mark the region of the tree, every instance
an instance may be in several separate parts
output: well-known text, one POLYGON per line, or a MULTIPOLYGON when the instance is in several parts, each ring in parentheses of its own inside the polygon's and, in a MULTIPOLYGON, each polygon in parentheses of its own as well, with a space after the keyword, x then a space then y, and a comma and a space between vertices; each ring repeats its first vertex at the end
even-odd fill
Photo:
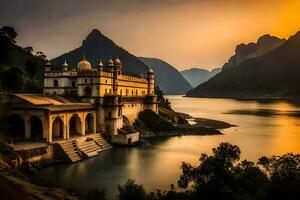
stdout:
POLYGON ((39 67, 39 63, 31 59, 28 59, 24 64, 24 69, 28 74, 30 78, 34 78, 37 74, 39 67))
POLYGON ((2 72, 1 76, 0 77, 1 84, 4 90, 10 91, 13 92, 22 91, 24 80, 24 71, 18 67, 12 67, 7 70, 2 72))
POLYGON ((47 57, 43 52, 39 51, 36 52, 36 56, 37 56, 42 59, 46 61, 47 57))
POLYGON ((136 200, 146 200, 146 192, 143 186, 144 185, 141 185, 135 184, 135 181, 130 179, 124 184, 126 185, 122 186, 119 185, 118 188, 119 193, 117 197, 118 200, 131 200, 129 199, 136 200))
POLYGON ((25 47, 24 50, 30 53, 34 52, 33 51, 33 47, 32 47, 28 46, 30 47, 25 47))
POLYGON ((0 30, 0 35, 5 37, 9 38, 11 42, 16 43, 15 38, 16 40, 17 35, 18 35, 14 28, 9 26, 3 26, 0 30))

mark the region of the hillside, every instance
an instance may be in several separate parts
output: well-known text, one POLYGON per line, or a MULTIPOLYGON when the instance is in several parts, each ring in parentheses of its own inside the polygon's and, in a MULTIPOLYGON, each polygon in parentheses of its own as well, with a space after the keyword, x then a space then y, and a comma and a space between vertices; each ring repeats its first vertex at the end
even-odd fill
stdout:
POLYGON ((192 68, 190 69, 189 69, 181 71, 180 72, 185 79, 190 83, 192 87, 195 87, 204 82, 208 80, 214 76, 222 70, 221 68, 216 68, 210 71, 205 69, 196 68, 192 68))
POLYGON ((298 33, 288 39, 285 43, 265 54, 261 56, 243 61, 242 63, 235 67, 224 68, 223 71, 208 81, 193 89, 187 92, 187 96, 194 97, 214 97, 237 98, 295 98, 300 97, 300 84, 298 75, 300 72, 300 31, 298 33))
POLYGON ((154 71, 156 76, 156 81, 162 91, 166 94, 185 94, 188 90, 192 88, 192 87, 184 78, 174 67, 162 60, 154 58, 146 58, 140 57, 139 59, 144 62, 147 66, 151 67, 154 71))
MULTIPOLYGON (((2 33, 3 27, 0 30, 1 34, 0 35, 0 92, 16 92, 14 93, 23 92, 42 92, 42 83, 43 65, 44 61, 42 57, 33 55, 31 51, 29 51, 19 46, 10 38, 6 34, 2 33)), ((7 27, 3 29, 9 28, 13 31, 15 30, 11 27, 7 27)))

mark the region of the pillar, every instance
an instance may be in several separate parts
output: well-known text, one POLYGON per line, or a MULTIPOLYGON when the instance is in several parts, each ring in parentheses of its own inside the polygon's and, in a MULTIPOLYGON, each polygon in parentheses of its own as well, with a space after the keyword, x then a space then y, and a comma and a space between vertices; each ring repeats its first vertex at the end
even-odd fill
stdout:
POLYGON ((25 139, 29 139, 31 137, 31 133, 30 120, 30 116, 27 114, 25 114, 24 120, 24 124, 25 128, 24 126, 25 130, 25 139))

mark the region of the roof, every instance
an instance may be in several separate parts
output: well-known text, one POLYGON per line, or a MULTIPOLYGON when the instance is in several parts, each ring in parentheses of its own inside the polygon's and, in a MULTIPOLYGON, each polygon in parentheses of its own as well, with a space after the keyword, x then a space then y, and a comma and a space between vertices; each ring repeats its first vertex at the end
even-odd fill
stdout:
POLYGON ((15 104, 14 108, 23 108, 40 109, 44 109, 53 111, 66 110, 72 110, 77 109, 75 110, 92 109, 96 107, 93 104, 89 103, 83 103, 75 99, 68 99, 58 95, 54 95, 34 94, 11 94, 13 95, 9 95, 12 97, 9 103, 15 104))

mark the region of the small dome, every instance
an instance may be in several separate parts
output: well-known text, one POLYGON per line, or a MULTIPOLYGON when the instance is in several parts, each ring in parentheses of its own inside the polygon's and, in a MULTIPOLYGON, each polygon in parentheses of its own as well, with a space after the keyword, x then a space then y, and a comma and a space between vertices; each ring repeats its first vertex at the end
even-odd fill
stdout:
POLYGON ((77 64, 77 70, 81 71, 90 70, 92 69, 90 62, 88 62, 85 58, 77 64))
POLYGON ((121 62, 119 58, 117 58, 114 60, 114 64, 117 65, 121 65, 121 62))
POLYGON ((62 66, 64 67, 68 67, 68 63, 65 61, 67 60, 65 60, 62 66))
POLYGON ((102 62, 102 59, 100 59, 98 66, 99 67, 103 67, 104 66, 102 62))
POLYGON ((108 62, 108 66, 113 66, 114 64, 113 60, 111 58, 111 56, 108 62))
POLYGON ((148 71, 148 73, 154 73, 154 72, 151 67, 150 67, 148 71))

